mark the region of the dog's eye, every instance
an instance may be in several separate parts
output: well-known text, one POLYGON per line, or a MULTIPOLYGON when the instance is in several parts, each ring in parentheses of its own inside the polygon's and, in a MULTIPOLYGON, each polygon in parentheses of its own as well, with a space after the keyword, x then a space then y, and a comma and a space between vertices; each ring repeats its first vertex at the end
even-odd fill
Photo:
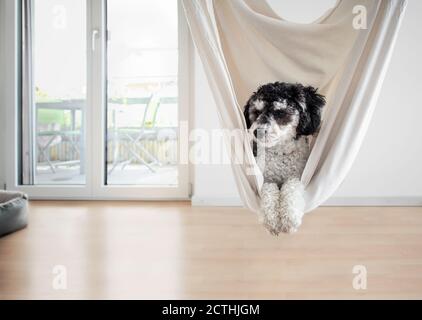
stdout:
POLYGON ((249 115, 250 122, 251 120, 252 122, 256 120, 257 116, 255 112, 251 112, 249 115))
POLYGON ((273 104, 275 110, 284 110, 288 108, 288 106, 286 100, 282 101, 275 101, 273 104))
POLYGON ((277 124, 281 125, 285 125, 292 121, 292 117, 293 115, 291 113, 281 112, 280 111, 276 114, 274 114, 274 118, 277 123, 277 124))

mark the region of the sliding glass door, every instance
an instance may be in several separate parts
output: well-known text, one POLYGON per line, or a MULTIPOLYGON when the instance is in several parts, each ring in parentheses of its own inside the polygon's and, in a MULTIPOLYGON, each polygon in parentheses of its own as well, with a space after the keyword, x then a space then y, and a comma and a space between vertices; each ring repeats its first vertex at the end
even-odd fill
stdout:
POLYGON ((31 185, 82 184, 86 183, 84 154, 85 146, 84 114, 86 109, 87 71, 86 39, 87 35, 86 18, 87 0, 36 0, 31 3, 27 1, 24 7, 23 50, 23 78, 24 95, 22 113, 24 123, 22 125, 23 146, 22 155, 22 183, 31 185))
POLYGON ((20 160, 17 164, 17 186, 36 197, 97 198, 188 198, 187 165, 180 164, 180 121, 187 120, 187 32, 185 23, 180 17, 180 3, 176 0, 22 0, 22 38, 20 132, 20 160))
POLYGON ((178 110, 178 30, 177 1, 123 0, 107 0, 107 27, 108 31, 107 54, 107 159, 107 185, 178 185, 177 152, 178 110))

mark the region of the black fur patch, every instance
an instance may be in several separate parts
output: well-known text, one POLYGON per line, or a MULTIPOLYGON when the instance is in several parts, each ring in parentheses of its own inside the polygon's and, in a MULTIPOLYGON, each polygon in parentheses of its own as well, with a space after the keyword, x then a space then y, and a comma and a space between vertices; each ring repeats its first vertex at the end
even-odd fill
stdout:
POLYGON ((259 118, 258 123, 263 124, 273 118, 279 125, 286 125, 292 120, 292 115, 296 113, 296 109, 299 113, 299 122, 296 130, 297 136, 314 134, 319 128, 321 121, 321 110, 325 104, 325 97, 319 94, 316 89, 310 86, 304 86, 298 83, 294 84, 282 82, 277 82, 264 85, 258 88, 249 99, 244 108, 244 114, 248 130, 254 121, 259 118), (261 110, 257 110, 253 105, 257 100, 260 100, 265 104, 261 110), (275 102, 286 103, 286 108, 279 109, 275 107, 275 102), (304 110, 302 106, 306 106, 304 110))

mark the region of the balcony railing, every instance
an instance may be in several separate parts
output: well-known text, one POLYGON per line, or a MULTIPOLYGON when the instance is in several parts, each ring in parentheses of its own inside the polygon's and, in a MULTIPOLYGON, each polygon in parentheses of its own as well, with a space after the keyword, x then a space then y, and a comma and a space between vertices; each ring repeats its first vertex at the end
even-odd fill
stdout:
MULTIPOLYGON (((131 159, 132 163, 141 163, 140 158, 152 163, 152 159, 147 154, 153 155, 156 161, 165 164, 175 164, 177 160, 177 125, 170 126, 161 124, 157 114, 160 105, 172 104, 177 109, 177 97, 165 97, 156 99, 154 106, 151 102, 152 97, 142 97, 140 98, 112 98, 108 99, 107 144, 107 163, 111 164, 131 159), (139 119, 132 122, 130 126, 118 119, 119 115, 124 115, 127 107, 134 108, 139 108, 139 119), (147 119, 147 114, 153 107, 151 119, 147 119)), ((49 162, 53 165, 63 165, 77 163, 81 158, 84 143, 83 120, 86 100, 73 100, 36 102, 37 126, 37 162, 41 164, 49 162)))

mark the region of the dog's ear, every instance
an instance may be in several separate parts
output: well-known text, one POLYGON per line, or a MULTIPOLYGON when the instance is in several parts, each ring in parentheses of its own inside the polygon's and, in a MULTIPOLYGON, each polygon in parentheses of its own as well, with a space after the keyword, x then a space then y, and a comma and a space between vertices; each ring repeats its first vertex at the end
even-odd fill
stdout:
POLYGON ((249 105, 250 100, 249 100, 244 107, 244 113, 243 111, 245 119, 247 128, 248 130, 251 126, 250 115, 249 116, 250 107, 250 103, 249 105))
MULTIPOLYGON (((244 108, 244 115, 246 123, 247 129, 250 129, 251 125, 250 114, 250 108, 251 110, 250 103, 251 99, 250 98, 244 108)), ((252 147, 253 153, 256 158, 257 155, 257 146, 256 141, 253 141, 252 143, 252 147)))
POLYGON ((297 135, 311 135, 315 133, 319 128, 321 121, 321 110, 325 104, 325 97, 317 92, 317 88, 316 90, 313 86, 303 87, 303 95, 305 106, 305 110, 300 113, 299 123, 297 129, 297 135))

